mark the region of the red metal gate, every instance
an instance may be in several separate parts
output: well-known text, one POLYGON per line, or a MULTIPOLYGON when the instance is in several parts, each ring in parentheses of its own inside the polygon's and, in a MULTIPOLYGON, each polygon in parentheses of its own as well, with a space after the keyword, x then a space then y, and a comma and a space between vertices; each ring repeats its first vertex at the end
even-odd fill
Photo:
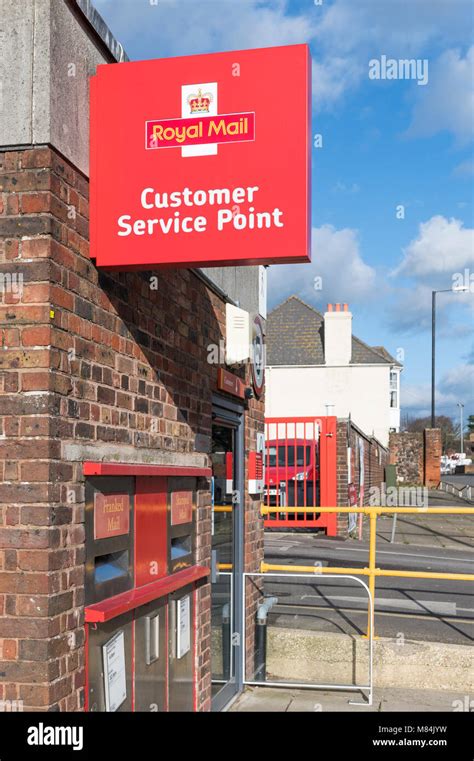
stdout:
POLYGON ((334 507, 337 503, 336 458, 336 416, 327 417, 293 417, 265 418, 265 479, 264 502, 267 507, 275 507, 275 512, 269 513, 264 522, 265 528, 324 528, 328 536, 335 536, 337 532, 337 514, 320 514, 317 510, 318 506, 334 507), (302 513, 286 513, 284 507, 303 507, 302 513), (314 511, 307 509, 314 507, 314 511))

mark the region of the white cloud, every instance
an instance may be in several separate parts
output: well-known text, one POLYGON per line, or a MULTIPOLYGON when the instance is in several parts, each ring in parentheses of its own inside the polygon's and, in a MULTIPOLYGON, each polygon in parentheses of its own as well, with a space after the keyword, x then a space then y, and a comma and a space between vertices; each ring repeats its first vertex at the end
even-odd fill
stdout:
POLYGON ((332 108, 349 89, 355 89, 365 71, 364 67, 353 58, 329 56, 320 61, 313 60, 312 67, 312 78, 313 98, 316 111, 332 108))
POLYGON ((448 219, 440 215, 435 215, 426 222, 420 224, 417 238, 411 241, 404 251, 404 259, 393 274, 415 277, 423 277, 427 275, 441 275, 448 276, 446 287, 450 287, 452 275, 466 267, 473 266, 474 260, 474 228, 464 228, 462 221, 452 218, 448 219))
POLYGON ((347 302, 351 303, 365 301, 375 293, 376 271, 364 262, 359 249, 359 243, 356 230, 350 229, 337 230, 332 225, 325 225, 312 229, 312 262, 308 264, 277 265, 269 269, 269 301, 271 307, 295 292, 308 302, 324 304, 328 302, 347 302), (316 277, 322 278, 322 290, 316 290, 314 286, 316 277))
POLYGON ((133 40, 127 52, 134 58, 184 55, 306 42, 314 36, 314 15, 310 13, 287 14, 288 4, 286 0, 212 0, 160 0, 152 5, 146 0, 139 3, 135 0, 96 0, 95 4, 106 19, 110 19, 112 30, 118 36, 133 40), (142 56, 144 48, 148 55, 142 56))
MULTIPOLYGON (((447 414, 453 416, 457 414, 457 402, 463 402, 469 410, 474 404, 474 364, 460 364, 455 366, 443 375, 436 387, 436 408, 437 414, 447 414)), ((403 411, 410 411, 418 416, 423 416, 429 414, 431 402, 431 388, 429 384, 407 385, 401 383, 401 403, 403 411)))
POLYGON ((316 110, 330 109, 350 91, 354 91, 367 76, 368 59, 382 53, 399 56, 421 54, 423 47, 430 43, 457 44, 469 39, 469 30, 466 24, 471 0, 458 0, 447 4, 445 0, 410 0, 410 7, 401 12, 399 0, 338 0, 318 6, 307 0, 296 13, 289 0, 160 0, 152 5, 146 0, 95 0, 95 4, 111 27, 113 33, 123 42, 131 59, 193 54, 217 51, 299 43, 314 43, 313 88, 316 110))
MULTIPOLYGON (((318 52, 317 64, 313 69, 313 85, 316 96, 316 106, 332 108, 349 90, 353 90, 368 78, 368 60, 383 54, 390 58, 426 57, 426 48, 438 49, 455 44, 466 44, 470 41, 471 29, 467 22, 471 17, 471 0, 458 0, 448 3, 444 0, 411 0, 401 9, 399 0, 336 0, 321 11, 315 34, 316 48, 318 52)), ((462 110, 462 104, 455 103, 456 110, 462 110)))
POLYGON ((456 401, 464 402, 465 399, 473 399, 474 395, 474 364, 461 364, 451 368, 444 374, 439 383, 439 388, 442 393, 450 397, 456 398, 456 401))
MULTIPOLYGON (((431 326, 431 302, 433 290, 449 289, 456 285, 470 286, 469 276, 474 266, 474 229, 465 228, 460 220, 446 218, 437 214, 419 226, 418 234, 403 251, 403 258, 400 264, 391 274, 394 298, 387 311, 388 324, 390 329, 399 333, 414 334, 424 330, 429 330, 431 326), (409 278, 412 282, 409 286, 395 277, 409 278)), ((472 314, 463 310, 472 308, 473 295, 470 291, 437 299, 437 335, 448 335, 454 338, 467 337, 472 331, 472 314), (456 307, 462 307, 463 311, 458 313, 458 321, 452 322, 456 307)))
POLYGON ((409 137, 431 136, 439 132, 446 131, 453 133, 459 144, 464 144, 474 137, 474 46, 471 46, 464 58, 459 50, 446 50, 435 63, 430 64, 428 85, 422 88, 417 88, 415 105, 410 126, 405 134, 409 137))
POLYGON ((453 174, 458 177, 468 177, 474 175, 474 159, 469 159, 464 161, 457 165, 453 171, 453 174))
POLYGON ((328 7, 318 26, 317 35, 318 43, 324 47, 343 53, 363 47, 370 48, 376 55, 375 46, 381 47, 380 52, 395 57, 419 53, 422 47, 432 43, 451 44, 456 41, 469 40, 471 31, 466 21, 472 17, 471 0, 428 0, 412 0, 401 7, 400 0, 337 0, 328 7))
POLYGON ((410 288, 398 287, 395 291, 395 300, 388 306, 387 315, 387 321, 391 330, 398 333, 407 334, 416 334, 423 330, 427 330, 431 325, 431 287, 421 284, 410 288))

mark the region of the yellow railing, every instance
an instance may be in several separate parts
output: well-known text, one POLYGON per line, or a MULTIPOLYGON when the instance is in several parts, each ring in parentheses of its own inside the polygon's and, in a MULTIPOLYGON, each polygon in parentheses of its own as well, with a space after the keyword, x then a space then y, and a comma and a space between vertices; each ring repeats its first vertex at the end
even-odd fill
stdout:
MULTIPOLYGON (((273 564, 262 562, 261 567, 261 572, 287 572, 321 574, 348 574, 369 576, 369 587, 375 607, 375 580, 376 576, 474 581, 474 574, 469 574, 442 572, 391 570, 376 568, 376 523, 378 515, 387 514, 444 514, 456 515, 461 514, 474 515, 474 507, 385 507, 381 506, 365 507, 357 507, 317 507, 317 512, 335 513, 355 513, 368 515, 370 520, 369 533, 369 562, 367 567, 363 568, 304 566, 273 564)), ((315 507, 282 507, 278 508, 262 505, 261 512, 263 516, 277 512, 294 513, 315 512, 315 507)), ((367 636, 370 636, 370 612, 368 618, 367 636)))

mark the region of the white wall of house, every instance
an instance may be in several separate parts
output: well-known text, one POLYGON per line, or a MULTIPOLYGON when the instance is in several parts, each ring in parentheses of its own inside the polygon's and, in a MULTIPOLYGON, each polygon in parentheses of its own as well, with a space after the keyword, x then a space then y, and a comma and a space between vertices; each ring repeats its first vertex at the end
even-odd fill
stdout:
POLYGON ((321 365, 311 366, 278 366, 266 367, 266 416, 314 416, 330 414, 339 417, 346 417, 350 414, 354 423, 366 433, 374 435, 383 445, 387 446, 390 427, 398 430, 400 421, 399 396, 399 369, 394 370, 397 374, 397 407, 391 407, 390 384, 390 365, 349 365, 336 366, 321 365), (326 404, 334 405, 327 410, 326 404))
POLYGON ((391 401, 390 410, 390 428, 398 432, 400 428, 400 368, 392 368, 390 375, 390 397, 391 401))

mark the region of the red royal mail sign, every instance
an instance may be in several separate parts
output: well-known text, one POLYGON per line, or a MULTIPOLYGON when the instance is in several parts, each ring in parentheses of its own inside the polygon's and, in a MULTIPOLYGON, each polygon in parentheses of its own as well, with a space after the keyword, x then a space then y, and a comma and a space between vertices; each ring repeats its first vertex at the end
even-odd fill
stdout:
POLYGON ((99 267, 122 269, 146 269, 164 266, 210 266, 301 262, 310 261, 311 69, 309 50, 306 45, 290 46, 99 66, 91 82, 91 230, 91 256, 99 267))

